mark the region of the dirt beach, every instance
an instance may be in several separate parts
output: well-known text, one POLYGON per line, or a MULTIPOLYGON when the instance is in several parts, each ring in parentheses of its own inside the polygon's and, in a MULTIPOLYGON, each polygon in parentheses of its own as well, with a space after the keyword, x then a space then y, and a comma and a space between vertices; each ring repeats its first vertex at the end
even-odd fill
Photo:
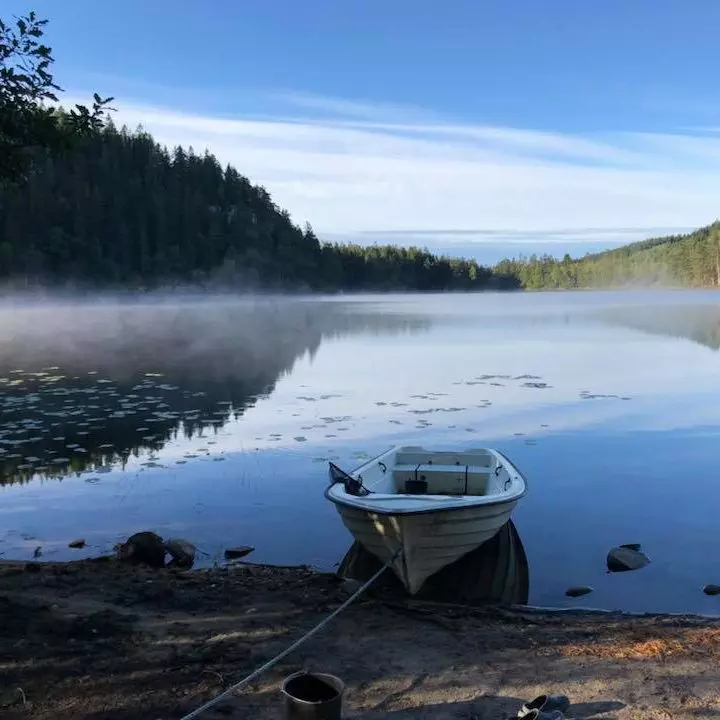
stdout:
MULTIPOLYGON (((519 612, 490 607, 444 606, 373 594, 353 605, 327 628, 244 691, 208 711, 203 718, 283 718, 280 682, 290 673, 303 668, 334 673, 346 681, 345 710, 348 718, 401 720, 407 718, 499 719, 514 717, 522 702, 544 692, 564 692, 573 700, 569 718, 720 718, 720 622, 692 618, 519 612)), ((6 563, 0 566, 0 716, 5 719, 170 720, 192 710, 284 649, 347 598, 348 585, 336 577, 301 568, 287 569, 246 565, 228 569, 202 570, 154 569, 123 565, 110 558, 65 564, 6 563)))

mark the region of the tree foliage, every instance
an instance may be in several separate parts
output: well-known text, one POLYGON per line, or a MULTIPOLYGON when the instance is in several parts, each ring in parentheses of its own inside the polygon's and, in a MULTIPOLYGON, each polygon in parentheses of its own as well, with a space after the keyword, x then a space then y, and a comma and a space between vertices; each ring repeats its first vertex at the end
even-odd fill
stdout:
POLYGON ((0 190, 0 279, 141 288, 192 285, 256 288, 336 290, 467 290, 510 287, 515 283, 470 260, 439 257, 425 249, 321 243, 309 223, 303 229, 293 223, 288 213, 277 206, 263 187, 256 186, 230 166, 223 168, 211 153, 197 154, 190 148, 165 149, 146 132, 118 129, 110 122, 78 139, 71 150, 58 156, 41 148, 34 151, 32 169, 23 187, 13 185, 0 190))
POLYGON ((522 287, 530 289, 618 287, 658 285, 662 286, 707 287, 720 286, 720 221, 691 233, 649 239, 604 252, 589 254, 575 260, 566 255, 561 261, 548 255, 524 257, 500 262, 495 268, 495 272, 515 277, 522 287))
POLYGON ((91 108, 79 104, 67 112, 53 105, 62 91, 52 76, 52 50, 42 42, 46 22, 32 12, 9 23, 0 20, 0 278, 47 282, 146 287, 170 284, 194 284, 330 290, 444 290, 578 288, 648 285, 720 286, 720 221, 688 235, 657 238, 573 260, 568 254, 561 260, 546 255, 504 260, 491 269, 469 260, 437 256, 425 249, 321 243, 309 224, 300 230, 262 187, 255 186, 232 167, 222 168, 214 156, 177 148, 169 152, 144 132, 118 131, 108 119, 110 99, 94 94, 91 108))
POLYGON ((11 24, 0 20, 0 182, 16 182, 26 177, 34 150, 39 147, 57 151, 66 150, 76 138, 100 129, 110 109, 107 104, 114 98, 102 98, 95 93, 91 108, 78 104, 68 113, 60 115, 55 107, 47 104, 57 102, 61 89, 56 83, 51 72, 53 60, 51 48, 42 42, 43 30, 48 20, 39 20, 33 11, 26 16, 16 18, 11 24))
POLYGON ((118 131, 107 119, 109 99, 95 94, 91 108, 79 104, 67 112, 53 105, 62 91, 51 74, 52 50, 42 42, 46 22, 32 12, 9 23, 0 21, 0 277, 14 280, 147 287, 177 283, 308 289, 474 289, 507 285, 509 281, 472 261, 441 258, 419 248, 363 247, 321 244, 309 224, 303 230, 293 224, 287 212, 277 207, 264 188, 254 186, 232 167, 221 168, 214 156, 177 148, 168 152, 144 132, 118 131))

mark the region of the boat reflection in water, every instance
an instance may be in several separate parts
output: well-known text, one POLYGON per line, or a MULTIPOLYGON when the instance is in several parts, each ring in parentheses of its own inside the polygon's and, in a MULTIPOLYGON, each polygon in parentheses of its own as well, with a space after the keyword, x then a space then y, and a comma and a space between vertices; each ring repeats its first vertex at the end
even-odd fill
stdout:
MULTIPOLYGON (((451 564, 446 566, 426 580, 421 588, 413 597, 417 599, 439 602, 518 604, 527 604, 529 597, 529 565, 522 541, 511 519, 491 539, 451 564)), ((356 541, 344 556, 337 573, 342 578, 364 582, 382 567, 382 562, 356 541)), ((375 581, 374 588, 398 595, 408 595, 403 583, 390 571, 386 571, 375 581)))

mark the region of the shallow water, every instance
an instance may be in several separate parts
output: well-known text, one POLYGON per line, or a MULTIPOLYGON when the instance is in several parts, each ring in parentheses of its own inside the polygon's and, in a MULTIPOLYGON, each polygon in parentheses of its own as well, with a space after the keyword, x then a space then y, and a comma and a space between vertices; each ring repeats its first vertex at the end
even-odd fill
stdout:
POLYGON ((530 489, 512 516, 528 556, 531 604, 570 607, 586 606, 651 611, 720 613, 720 598, 705 597, 702 585, 720 582, 720 562, 713 551, 720 486, 718 480, 720 297, 711 292, 666 292, 376 296, 305 299, 233 299, 13 306, 0 309, 0 550, 6 558, 68 559, 105 552, 132 531, 150 529, 197 543, 203 564, 219 561, 226 546, 254 544, 253 561, 284 564, 307 563, 331 570, 351 545, 351 538, 323 496, 329 458, 349 469, 397 442, 441 447, 494 445, 510 456, 527 475, 530 489), (606 574, 605 555, 612 545, 639 541, 653 562, 638 572, 606 574), (596 592, 578 599, 566 598, 565 589, 578 584, 592 585, 596 592), (84 550, 66 548, 78 536, 88 540, 84 550))

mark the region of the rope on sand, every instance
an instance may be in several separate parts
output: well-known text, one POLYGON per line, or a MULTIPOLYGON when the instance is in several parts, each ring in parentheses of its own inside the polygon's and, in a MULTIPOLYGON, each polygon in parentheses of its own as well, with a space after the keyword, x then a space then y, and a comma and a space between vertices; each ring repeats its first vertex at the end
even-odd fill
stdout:
POLYGON ((401 546, 388 561, 382 567, 335 610, 318 624, 286 649, 244 678, 231 686, 211 700, 181 718, 181 720, 192 720, 219 702, 250 682, 275 665, 330 623, 336 617, 348 607, 369 588, 394 561, 402 551, 401 546))

